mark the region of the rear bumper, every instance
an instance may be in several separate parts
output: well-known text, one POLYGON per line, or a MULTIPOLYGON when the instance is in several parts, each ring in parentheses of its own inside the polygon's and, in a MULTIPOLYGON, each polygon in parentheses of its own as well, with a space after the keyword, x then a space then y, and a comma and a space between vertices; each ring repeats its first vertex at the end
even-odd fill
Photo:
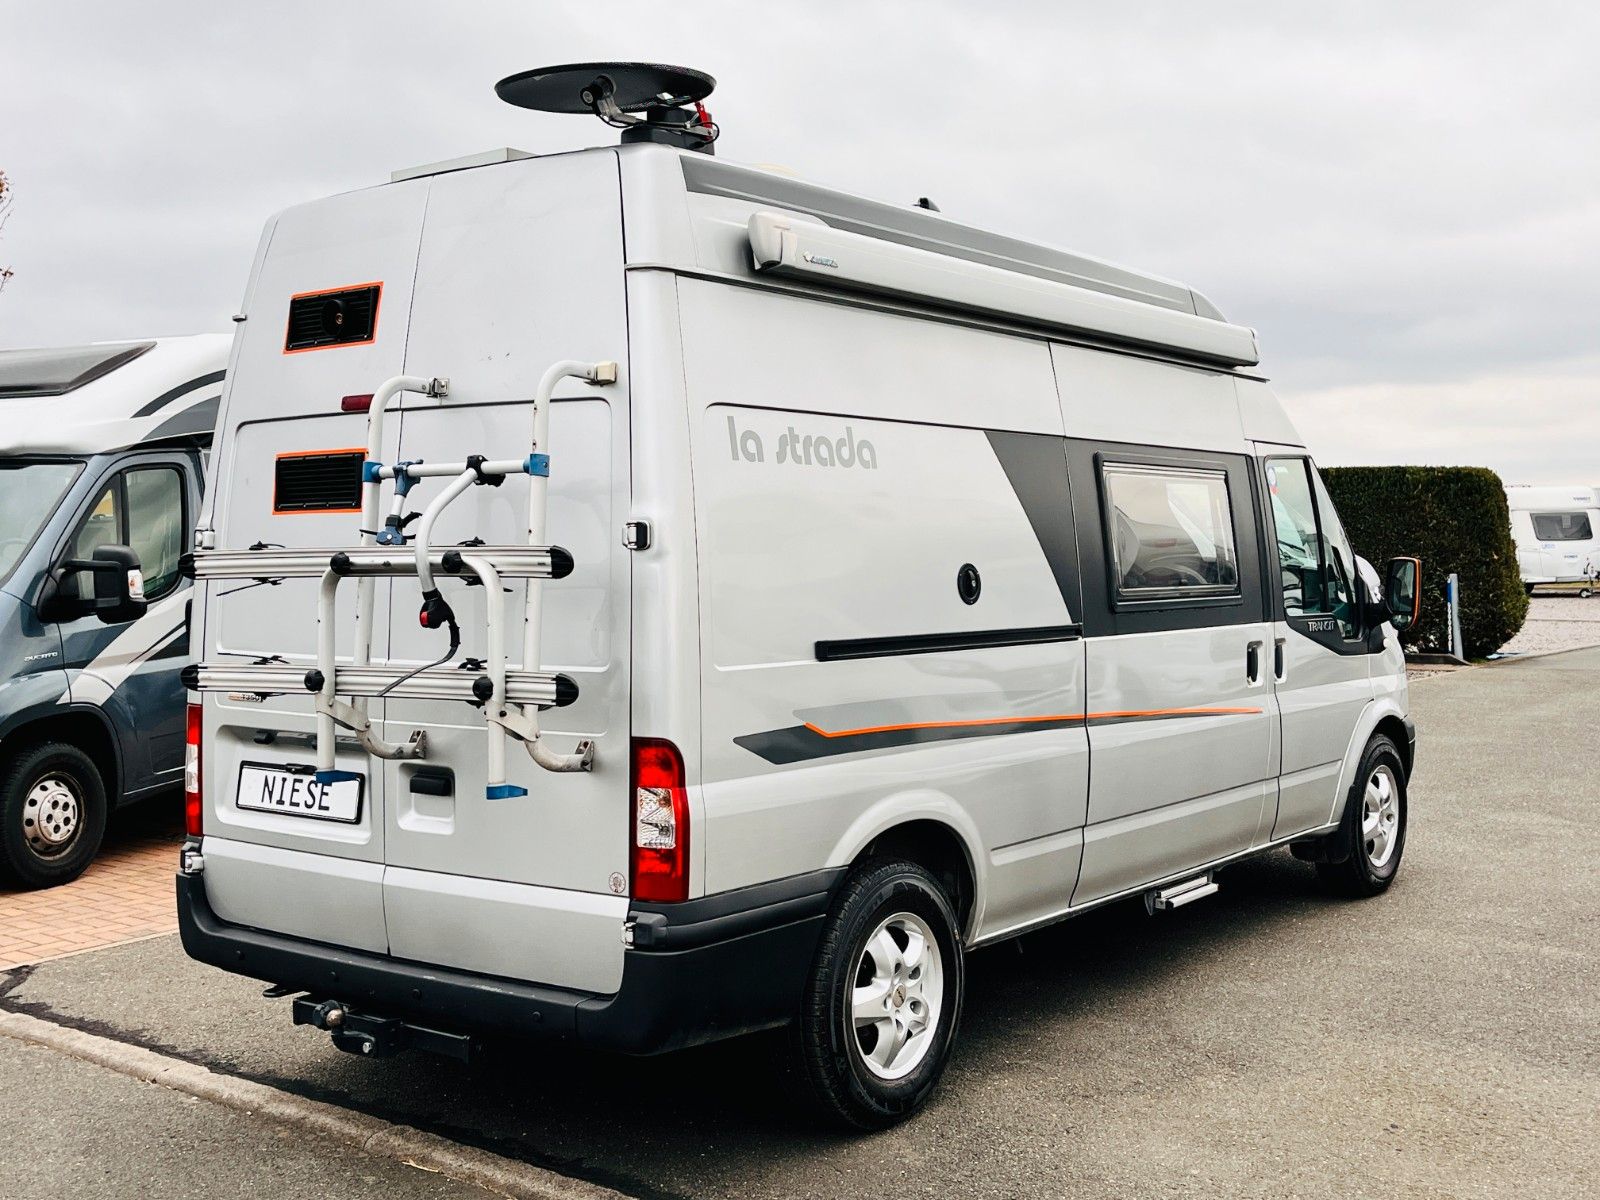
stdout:
POLYGON ((203 875, 177 876, 178 926, 188 956, 229 971, 343 1003, 354 1010, 469 1033, 554 1041, 634 1055, 658 1053, 786 1023, 796 1009, 831 897, 843 870, 825 870, 675 905, 637 905, 631 913, 635 945, 626 952, 622 984, 616 995, 600 995, 427 965, 229 924, 218 917, 207 901, 203 875))

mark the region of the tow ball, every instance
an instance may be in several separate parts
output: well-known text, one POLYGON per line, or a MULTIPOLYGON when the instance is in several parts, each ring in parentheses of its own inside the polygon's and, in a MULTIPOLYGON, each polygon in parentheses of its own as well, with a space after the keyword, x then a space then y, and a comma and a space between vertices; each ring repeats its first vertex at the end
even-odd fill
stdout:
POLYGON ((293 1018, 295 1025, 308 1024, 328 1032, 335 1047, 346 1052, 369 1058, 385 1057, 406 1048, 409 1043, 407 1026, 399 1020, 375 1017, 351 1012, 342 1002, 335 1000, 314 1001, 306 997, 294 1001, 293 1018))
POLYGON ((407 1049, 416 1049, 466 1062, 472 1060, 478 1048, 475 1039, 466 1034, 430 1028, 398 1019, 354 1011, 343 1001, 302 996, 293 1001, 293 1024, 308 1025, 328 1032, 334 1046, 339 1050, 366 1058, 386 1057, 407 1049))

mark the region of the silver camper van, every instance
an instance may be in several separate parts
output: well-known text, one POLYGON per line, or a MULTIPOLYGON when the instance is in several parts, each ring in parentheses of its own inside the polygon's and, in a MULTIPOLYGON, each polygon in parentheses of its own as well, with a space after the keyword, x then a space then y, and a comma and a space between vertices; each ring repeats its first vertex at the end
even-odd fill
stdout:
POLYGON ((342 1049, 373 1056, 412 1046, 467 1057, 489 1032, 643 1055, 787 1024, 798 1070, 824 1112, 856 1128, 884 1127, 916 1111, 946 1067, 961 1015, 967 952, 1121 899, 1170 910, 1215 893, 1219 866, 1287 845, 1341 894, 1373 897, 1391 885, 1403 855, 1414 736, 1396 627, 1415 619, 1417 563, 1398 559, 1369 586, 1306 448, 1259 372, 1256 338, 1184 285, 715 158, 702 75, 670 68, 593 64, 513 77, 499 91, 526 106, 596 112, 624 128, 623 145, 537 157, 507 151, 399 174, 393 183, 288 209, 269 220, 251 274, 223 401, 215 466, 196 536, 188 834, 177 885, 182 937, 192 957, 262 980, 342 1049))

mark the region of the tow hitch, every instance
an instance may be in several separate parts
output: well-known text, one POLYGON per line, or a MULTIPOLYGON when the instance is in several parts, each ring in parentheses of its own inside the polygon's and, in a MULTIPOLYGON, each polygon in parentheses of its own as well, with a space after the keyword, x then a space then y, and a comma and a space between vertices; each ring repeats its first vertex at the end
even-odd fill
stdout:
POLYGON ((310 1025, 328 1032, 335 1047, 345 1052, 371 1058, 385 1057, 407 1049, 415 1049, 467 1062, 472 1061, 478 1046, 472 1036, 415 1025, 399 1019, 352 1011, 341 1001, 301 996, 293 1001, 293 1024, 310 1025))

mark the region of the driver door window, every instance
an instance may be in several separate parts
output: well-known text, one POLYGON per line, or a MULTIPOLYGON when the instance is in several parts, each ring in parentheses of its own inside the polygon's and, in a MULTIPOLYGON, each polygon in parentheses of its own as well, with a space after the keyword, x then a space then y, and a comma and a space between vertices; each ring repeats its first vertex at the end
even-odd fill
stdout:
MULTIPOLYGON (((183 532, 186 527, 182 475, 175 467, 137 467, 117 474, 100 492, 69 542, 68 558, 90 559, 98 546, 125 543, 139 556, 147 599, 154 601, 171 592, 179 582, 179 560, 183 550, 183 532)), ((90 572, 78 572, 71 581, 79 597, 90 600, 94 594, 94 579, 90 572)))
POLYGON ((1354 594, 1355 566, 1353 554, 1325 490, 1307 458, 1269 459, 1265 467, 1286 614, 1290 616, 1326 615, 1334 617, 1344 638, 1350 641, 1360 636, 1359 608, 1354 594))

